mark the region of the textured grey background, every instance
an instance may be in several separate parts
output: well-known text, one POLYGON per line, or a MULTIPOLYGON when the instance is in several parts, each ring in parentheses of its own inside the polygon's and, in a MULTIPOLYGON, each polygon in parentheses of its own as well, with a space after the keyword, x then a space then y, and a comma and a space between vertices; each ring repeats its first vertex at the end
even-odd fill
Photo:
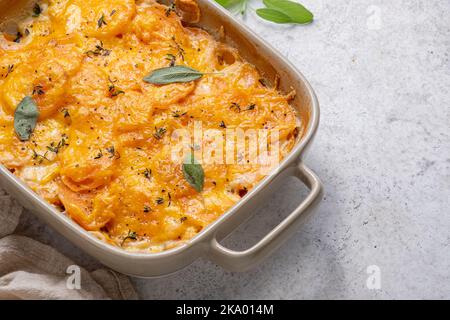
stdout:
MULTIPOLYGON (((254 9, 261 6, 259 1, 254 0, 243 22, 276 47, 306 75, 316 90, 321 103, 322 119, 320 130, 306 162, 321 176, 326 187, 326 193, 321 207, 311 220, 272 257, 257 269, 246 273, 227 272, 209 262, 200 260, 177 274, 166 278, 149 280, 133 280, 143 298, 233 299, 286 298, 450 298, 450 47, 450 0, 302 0, 316 15, 316 22, 309 26, 278 26, 262 21, 255 16, 254 9), (366 287, 367 269, 371 265, 378 265, 381 271, 381 290, 370 290, 366 287)), ((238 230, 227 244, 235 248, 244 248, 262 236, 300 202, 305 193, 304 188, 294 180, 287 180, 285 185, 252 221, 238 230)), ((74 247, 70 243, 27 213, 22 217, 20 232, 37 238, 54 246, 83 266, 94 268, 98 264, 74 247)))

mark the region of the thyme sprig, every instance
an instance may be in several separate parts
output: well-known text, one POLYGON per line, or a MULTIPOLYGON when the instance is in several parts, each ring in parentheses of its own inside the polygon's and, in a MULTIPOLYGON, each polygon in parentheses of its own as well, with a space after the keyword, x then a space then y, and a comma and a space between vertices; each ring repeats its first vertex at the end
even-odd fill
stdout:
POLYGON ((96 45, 94 50, 90 50, 85 52, 86 55, 90 57, 97 56, 108 56, 111 54, 111 50, 107 49, 105 49, 102 41, 99 42, 101 43, 96 45))
POLYGON ((49 146, 47 146, 47 150, 56 154, 58 154, 60 150, 64 147, 70 145, 66 142, 68 138, 66 134, 63 134, 60 141, 56 144, 55 142, 51 142, 49 146))
POLYGON ((42 9, 38 3, 35 3, 34 7, 33 8, 33 15, 31 16, 36 17, 37 17, 42 13, 42 9))
POLYGON ((161 127, 159 128, 155 127, 155 133, 152 135, 158 140, 162 139, 164 135, 167 131, 168 130, 163 127, 161 127))
POLYGON ((128 240, 137 240, 137 233, 134 231, 129 230, 127 236, 125 236, 125 237, 122 241, 121 245, 122 247, 124 243, 128 240))
POLYGON ((98 28, 100 28, 105 25, 107 25, 107 22, 105 20, 105 16, 103 13, 102 15, 98 21, 97 22, 98 28))
POLYGON ((49 161, 51 160, 47 158, 48 151, 47 150, 44 154, 40 154, 38 153, 34 150, 31 151, 33 152, 32 159, 34 160, 38 160, 36 161, 40 164, 43 163, 44 160, 49 161))
POLYGON ((152 171, 151 169, 146 168, 143 173, 144 177, 149 180, 151 179, 152 171))

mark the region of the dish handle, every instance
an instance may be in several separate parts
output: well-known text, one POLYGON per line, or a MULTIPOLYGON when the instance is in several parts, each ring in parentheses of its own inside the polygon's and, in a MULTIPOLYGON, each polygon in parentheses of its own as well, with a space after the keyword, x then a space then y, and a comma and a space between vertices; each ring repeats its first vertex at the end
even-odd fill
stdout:
POLYGON ((312 212, 321 199, 323 194, 323 187, 321 182, 317 175, 300 161, 295 171, 294 176, 301 180, 310 190, 309 194, 303 202, 288 216, 278 225, 256 244, 252 247, 243 251, 237 251, 229 249, 221 245, 215 237, 211 240, 209 255, 212 260, 216 263, 231 271, 244 271, 249 269, 261 262, 282 245, 284 241, 293 234, 298 226, 303 223, 312 212))

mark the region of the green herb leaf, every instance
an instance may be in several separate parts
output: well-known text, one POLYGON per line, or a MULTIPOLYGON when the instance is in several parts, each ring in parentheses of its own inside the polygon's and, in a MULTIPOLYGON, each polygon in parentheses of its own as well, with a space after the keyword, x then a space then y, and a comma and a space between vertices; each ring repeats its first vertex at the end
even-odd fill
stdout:
POLYGON ((249 111, 254 110, 256 106, 255 104, 250 104, 247 108, 246 110, 249 111))
POLYGON ((166 9, 165 14, 168 18, 169 17, 171 13, 172 12, 176 12, 176 7, 175 3, 173 3, 166 9))
MULTIPOLYGON (((276 23, 293 23, 302 24, 311 23, 314 17, 312 13, 302 5, 296 2, 287 0, 262 0, 267 7, 256 10, 257 15, 266 20, 276 23)), ((247 8, 247 4, 248 0, 214 0, 218 3, 232 12, 239 12, 243 15, 247 8)))
POLYGON ((111 50, 103 48, 103 42, 101 41, 99 42, 101 43, 96 45, 94 50, 90 50, 85 52, 85 53, 87 56, 92 58, 94 56, 108 56, 111 54, 111 50))
POLYGON ((167 59, 170 63, 169 67, 170 66, 172 67, 175 66, 176 60, 176 56, 172 54, 167 54, 166 57, 166 61, 167 59))
POLYGON ((152 170, 147 168, 146 168, 143 173, 146 179, 147 178, 149 181, 151 178, 152 170))
POLYGON ((246 0, 217 0, 215 1, 221 5, 226 8, 230 8, 236 5, 241 3, 242 2, 246 0))
POLYGON ((176 110, 178 111, 174 111, 172 114, 173 117, 175 118, 179 118, 187 114, 187 112, 183 112, 176 110))
POLYGON ((174 83, 182 83, 194 81, 201 78, 205 74, 189 67, 178 65, 180 66, 173 66, 157 69, 153 71, 147 76, 144 79, 146 82, 159 85, 162 85, 174 83))
POLYGON ((56 144, 53 142, 51 142, 49 146, 47 146, 48 151, 53 152, 56 154, 58 154, 60 150, 64 147, 70 145, 66 142, 68 138, 66 134, 63 134, 61 140, 56 144))
POLYGON ((103 157, 103 154, 101 149, 99 149, 99 153, 93 158, 95 159, 99 159, 103 157))
POLYGON ((191 152, 186 158, 183 164, 182 170, 184 177, 189 184, 198 192, 202 192, 204 185, 204 171, 202 167, 195 159, 193 154, 191 152))
POLYGON ((38 154, 35 150, 31 150, 33 151, 32 159, 37 161, 39 164, 43 163, 44 160, 49 161, 51 161, 47 158, 47 154, 49 152, 47 151, 43 154, 38 154))
POLYGON ((44 89, 43 91, 43 86, 41 85, 36 85, 33 89, 32 95, 44 95, 45 93, 44 89))
POLYGON ((15 131, 17 135, 21 141, 25 141, 29 140, 32 133, 35 128, 39 115, 39 111, 37 106, 35 102, 31 97, 27 96, 21 101, 15 111, 14 118, 14 125, 15 131))
POLYGON ((21 32, 17 32, 16 37, 13 41, 16 43, 20 43, 21 39, 22 39, 23 35, 21 32))
POLYGON ((105 17, 103 13, 102 16, 100 18, 97 22, 98 28, 100 28, 104 25, 107 25, 107 22, 105 21, 105 17))
POLYGON ((116 97, 120 95, 121 94, 125 94, 125 91, 117 89, 115 86, 109 86, 109 92, 111 97, 116 97))
POLYGON ((240 112, 241 111, 241 107, 238 103, 234 102, 232 102, 230 108, 232 111, 233 109, 237 112, 240 112))
POLYGON ((4 76, 4 78, 7 78, 9 74, 13 72, 14 70, 14 64, 10 65, 8 65, 7 72, 4 76))
POLYGON ((153 136, 158 140, 162 139, 164 135, 167 131, 165 128, 161 127, 159 128, 155 127, 155 132, 153 136))
POLYGON ((120 154, 116 151, 114 146, 112 146, 107 148, 106 149, 109 154, 110 152, 110 154, 109 158, 111 159, 116 157, 118 159, 120 158, 120 154))
POLYGON ((126 235, 122 241, 121 245, 122 247, 124 243, 129 239, 133 240, 137 240, 137 233, 134 231, 129 230, 127 236, 126 235))
POLYGON ((36 2, 33 8, 33 17, 38 17, 42 12, 42 10, 39 4, 37 3, 36 2))
POLYGON ((272 9, 266 8, 256 9, 256 14, 260 17, 266 20, 276 23, 282 24, 287 23, 291 23, 293 22, 291 18, 283 13, 279 11, 272 9))
POLYGON ((64 108, 60 111, 63 113, 64 118, 70 117, 70 113, 69 113, 68 109, 64 108))
MULTIPOLYGON (((269 10, 270 9, 275 10, 283 14, 291 19, 291 23, 304 24, 313 22, 314 17, 312 13, 302 5, 299 3, 287 0, 263 0, 263 2, 269 10)), ((281 19, 281 15, 279 15, 277 19, 281 19)), ((279 23, 289 23, 287 22, 276 22, 279 23)), ((269 20, 275 22, 277 21, 269 20)))

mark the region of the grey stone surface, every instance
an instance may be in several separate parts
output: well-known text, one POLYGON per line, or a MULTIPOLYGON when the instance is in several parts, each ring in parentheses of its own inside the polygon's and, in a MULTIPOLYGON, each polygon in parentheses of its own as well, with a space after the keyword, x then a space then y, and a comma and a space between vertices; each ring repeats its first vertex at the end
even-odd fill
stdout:
MULTIPOLYGON (((326 187, 326 194, 319 210, 304 227, 267 261, 256 269, 245 273, 230 273, 206 261, 200 260, 178 273, 166 278, 146 280, 138 279, 133 280, 142 297, 152 299, 178 298, 199 299, 209 298, 230 299, 372 298, 450 298, 450 18, 450 2, 446 0, 301 0, 316 13, 316 22, 309 26, 278 26, 259 20, 253 12, 261 3, 255 0, 251 2, 249 13, 243 21, 278 49, 306 75, 316 90, 321 103, 322 117, 320 130, 306 162, 320 175, 326 187), (369 290, 366 285, 367 268, 376 264, 381 270, 381 290, 369 290)), ((300 202, 306 191, 296 180, 287 180, 284 186, 250 222, 242 227, 225 243, 234 248, 244 248, 262 236, 300 202)), ((70 243, 27 213, 22 219, 19 231, 51 244, 81 264, 94 269, 97 263, 74 247, 70 243)))

